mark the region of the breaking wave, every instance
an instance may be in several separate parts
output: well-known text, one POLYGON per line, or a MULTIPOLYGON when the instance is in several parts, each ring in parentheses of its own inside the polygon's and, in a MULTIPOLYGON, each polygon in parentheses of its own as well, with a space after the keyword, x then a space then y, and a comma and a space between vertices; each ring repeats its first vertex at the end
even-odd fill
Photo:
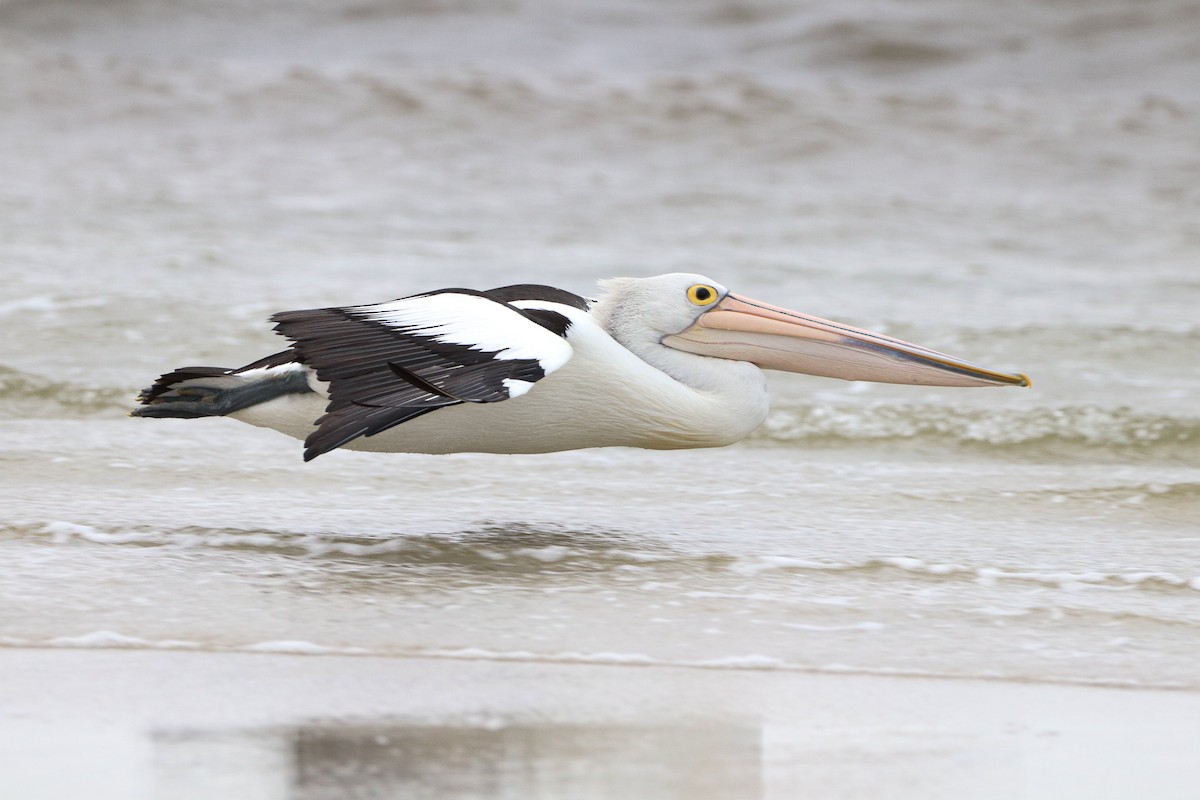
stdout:
POLYGON ((0 365, 0 416, 16 418, 77 417, 100 415, 114 416, 121 413, 131 405, 133 393, 128 390, 110 387, 97 387, 53 379, 0 365))
MULTIPOLYGON (((719 553, 682 553, 661 546, 635 545, 619 534, 595 531, 539 530, 522 526, 498 526, 447 534, 395 537, 304 534, 267 530, 210 529, 192 526, 177 529, 139 528, 107 528, 61 521, 0 526, 0 534, 29 539, 48 539, 58 546, 76 540, 103 545, 253 551, 327 563, 357 564, 366 572, 380 567, 390 575, 398 565, 435 570, 450 567, 458 573, 485 571, 491 575, 528 578, 628 570, 631 565, 646 573, 662 570, 675 574, 731 573, 746 576, 794 573, 858 575, 876 578, 905 578, 941 582, 1036 584, 1066 590, 1079 586, 1139 589, 1149 591, 1200 592, 1200 575, 1179 574, 1159 569, 1049 570, 1010 565, 942 563, 912 557, 880 556, 848 561, 823 560, 774 555, 741 556, 719 553)), ((1186 483, 1177 490, 1191 495, 1200 487, 1186 483)))
POLYGON ((1085 406, 1023 410, 964 409, 930 404, 843 406, 823 405, 785 407, 774 411, 753 439, 774 444, 837 445, 891 441, 926 441, 1018 453, 1040 451, 1062 456, 1091 455, 1103 450, 1132 451, 1167 456, 1185 457, 1200 454, 1200 418, 1145 414, 1124 407, 1108 408, 1085 406))

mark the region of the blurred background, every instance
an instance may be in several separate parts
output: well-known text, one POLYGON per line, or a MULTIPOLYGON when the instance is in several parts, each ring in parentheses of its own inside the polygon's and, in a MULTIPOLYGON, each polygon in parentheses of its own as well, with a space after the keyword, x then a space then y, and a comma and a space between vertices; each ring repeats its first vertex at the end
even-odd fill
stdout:
POLYGON ((1136 367, 1149 380, 1179 376, 1194 349, 1200 251, 1200 5, 1192 0, 1016 2, 665 2, 447 1, 223 2, 7 0, 0 2, 0 263, 7 344, 5 385, 49 376, 107 390, 184 360, 243 363, 274 344, 260 321, 283 308, 376 301, 441 286, 540 281, 587 293, 598 276, 702 271, 744 293, 828 316, 888 327, 933 346, 966 345, 968 357, 1033 374, 1041 390, 1082 384, 1096 401, 1136 367), (1149 326, 1173 335, 1139 336, 1149 326))

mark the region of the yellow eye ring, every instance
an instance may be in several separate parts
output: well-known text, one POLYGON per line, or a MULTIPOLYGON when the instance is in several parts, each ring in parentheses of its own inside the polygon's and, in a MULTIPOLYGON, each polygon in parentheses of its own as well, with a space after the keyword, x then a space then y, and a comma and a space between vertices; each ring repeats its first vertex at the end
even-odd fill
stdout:
POLYGON ((687 296, 690 302, 699 306, 707 306, 712 304, 718 300, 719 294, 715 288, 711 286, 703 284, 697 284, 690 287, 687 291, 687 296))

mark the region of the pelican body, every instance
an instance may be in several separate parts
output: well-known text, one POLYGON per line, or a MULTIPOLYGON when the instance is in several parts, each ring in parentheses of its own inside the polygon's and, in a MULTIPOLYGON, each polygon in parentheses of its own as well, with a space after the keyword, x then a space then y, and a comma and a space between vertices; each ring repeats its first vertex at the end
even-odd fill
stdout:
POLYGON ((605 294, 595 301, 549 286, 524 284, 489 290, 445 289, 377 304, 291 311, 274 315, 275 329, 292 342, 288 349, 240 368, 187 367, 165 374, 140 394, 134 417, 227 416, 305 440, 305 461, 336 448, 438 454, 459 452, 534 453, 607 446, 671 449, 725 446, 749 435, 767 417, 768 399, 764 368, 851 380, 943 386, 1029 386, 1025 375, 997 372, 908 342, 738 296, 703 275, 676 273, 649 278, 619 278, 600 282, 605 294))

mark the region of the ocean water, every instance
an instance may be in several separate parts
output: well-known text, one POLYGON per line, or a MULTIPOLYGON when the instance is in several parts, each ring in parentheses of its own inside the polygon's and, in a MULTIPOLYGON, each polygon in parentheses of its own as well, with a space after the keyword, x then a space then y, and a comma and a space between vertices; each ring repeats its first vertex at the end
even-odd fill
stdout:
POLYGON ((319 654, 902 675, 1200 690, 1200 6, 1192 2, 942 3, 451 3, 143 3, 0 2, 0 645, 10 648, 118 648, 319 654), (726 449, 670 453, 609 449, 536 456, 330 454, 304 465, 299 442, 229 420, 165 421, 126 418, 135 392, 160 373, 185 364, 240 365, 281 348, 265 319, 277 310, 381 301, 432 288, 542 282, 589 294, 597 278, 698 270, 748 296, 889 333, 1033 379, 1032 390, 939 390, 772 376, 772 416, 748 441, 726 449))

